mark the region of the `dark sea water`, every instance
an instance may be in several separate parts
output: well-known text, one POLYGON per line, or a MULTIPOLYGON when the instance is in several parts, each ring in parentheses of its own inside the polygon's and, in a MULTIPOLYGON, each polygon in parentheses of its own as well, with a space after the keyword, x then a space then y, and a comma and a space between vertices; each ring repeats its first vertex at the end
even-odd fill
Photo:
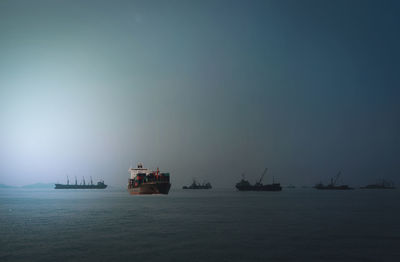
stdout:
POLYGON ((286 189, 281 192, 237 192, 233 190, 204 190, 196 191, 172 190, 169 195, 132 196, 123 190, 68 190, 0 189, 0 261, 276 261, 400 261, 400 190, 319 191, 312 189, 286 189))

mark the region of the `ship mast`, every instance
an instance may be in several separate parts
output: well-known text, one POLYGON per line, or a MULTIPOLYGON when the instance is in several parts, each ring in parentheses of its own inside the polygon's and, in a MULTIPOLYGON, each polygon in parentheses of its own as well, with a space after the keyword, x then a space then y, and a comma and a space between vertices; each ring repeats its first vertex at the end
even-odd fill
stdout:
POLYGON ((334 180, 332 178, 331 181, 332 186, 335 186, 341 174, 341 170, 340 169, 334 180))
POLYGON ((258 180, 258 184, 261 184, 261 182, 268 169, 269 168, 265 168, 265 169, 262 174, 259 181, 258 180))

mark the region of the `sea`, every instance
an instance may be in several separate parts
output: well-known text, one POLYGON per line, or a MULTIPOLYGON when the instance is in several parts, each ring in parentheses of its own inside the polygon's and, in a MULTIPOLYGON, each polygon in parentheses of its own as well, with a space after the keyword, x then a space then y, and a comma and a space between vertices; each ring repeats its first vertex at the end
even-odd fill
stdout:
POLYGON ((188 190, 174 189, 167 195, 130 195, 125 189, 85 190, 19 189, 0 189, 0 261, 198 261, 400 261, 400 190, 372 190, 324 191, 307 188, 284 189, 280 192, 239 192, 232 189, 188 190))

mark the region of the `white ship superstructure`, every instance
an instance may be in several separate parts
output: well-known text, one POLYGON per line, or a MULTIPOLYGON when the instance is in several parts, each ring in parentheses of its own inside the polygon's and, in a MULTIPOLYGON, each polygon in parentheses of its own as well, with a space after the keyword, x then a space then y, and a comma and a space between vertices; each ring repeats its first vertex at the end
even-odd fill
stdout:
POLYGON ((151 173, 151 170, 147 169, 148 168, 143 168, 143 164, 139 162, 137 166, 137 168, 130 168, 129 170, 131 177, 131 179, 135 179, 136 178, 138 174, 145 174, 147 175, 151 173))

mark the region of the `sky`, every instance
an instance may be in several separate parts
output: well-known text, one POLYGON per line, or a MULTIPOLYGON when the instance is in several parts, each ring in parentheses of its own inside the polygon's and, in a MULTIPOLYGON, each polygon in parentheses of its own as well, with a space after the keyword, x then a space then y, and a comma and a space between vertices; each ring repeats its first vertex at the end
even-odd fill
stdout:
POLYGON ((66 182, 66 175, 105 180, 107 185, 126 186, 129 177, 128 168, 142 161, 145 167, 171 173, 173 188, 191 183, 193 178, 210 181, 216 187, 233 188, 243 172, 251 183, 257 180, 266 166, 270 168, 263 182, 270 182, 273 175, 281 184, 312 185, 320 181, 327 182, 341 169, 344 184, 363 185, 384 178, 400 183, 400 33, 400 3, 396 1, 194 1, 80 1, 70 0, 36 1, 2 0, 0 4, 0 184, 21 185, 39 182, 66 182))

